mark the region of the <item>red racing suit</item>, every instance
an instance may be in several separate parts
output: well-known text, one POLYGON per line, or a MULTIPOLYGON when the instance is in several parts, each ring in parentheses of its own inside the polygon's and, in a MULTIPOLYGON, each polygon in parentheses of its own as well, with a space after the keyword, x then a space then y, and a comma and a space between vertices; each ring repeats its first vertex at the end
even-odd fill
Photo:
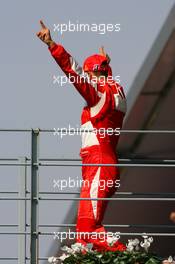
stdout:
POLYGON ((83 109, 81 117, 81 130, 87 130, 82 133, 82 146, 80 153, 83 165, 87 164, 87 166, 82 166, 82 176, 84 183, 81 189, 81 198, 91 198, 88 200, 80 200, 78 212, 76 229, 77 233, 86 232, 91 235, 77 236, 77 241, 84 244, 89 243, 93 243, 94 247, 92 248, 99 250, 125 250, 126 248, 123 244, 118 241, 110 248, 107 239, 103 240, 99 237, 94 237, 92 233, 101 233, 105 232, 102 222, 107 204, 107 200, 94 200, 98 198, 109 198, 114 194, 117 188, 117 180, 120 179, 118 166, 90 166, 89 164, 117 164, 118 160, 116 152, 116 148, 119 137, 119 130, 122 126, 123 120, 126 110, 126 100, 123 88, 117 83, 111 80, 103 82, 91 82, 85 78, 81 79, 84 74, 82 69, 68 52, 59 44, 55 44, 52 48, 49 48, 51 54, 68 78, 74 78, 74 85, 77 90, 82 96, 86 100, 87 104, 83 109))

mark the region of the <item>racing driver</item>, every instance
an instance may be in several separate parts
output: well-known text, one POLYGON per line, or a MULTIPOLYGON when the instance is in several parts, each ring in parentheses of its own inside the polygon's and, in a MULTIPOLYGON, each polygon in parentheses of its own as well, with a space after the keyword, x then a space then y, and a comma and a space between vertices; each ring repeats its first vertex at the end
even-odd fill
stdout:
POLYGON ((110 240, 106 234, 108 234, 103 227, 102 222, 108 201, 103 198, 110 198, 116 192, 117 186, 116 182, 120 179, 119 169, 116 165, 118 160, 116 149, 119 138, 120 131, 126 111, 126 100, 123 88, 116 82, 112 79, 112 72, 109 65, 110 59, 102 47, 100 50, 100 54, 96 54, 89 57, 84 61, 83 70, 70 54, 65 50, 63 46, 54 42, 51 37, 50 30, 44 25, 43 21, 40 21, 41 29, 36 35, 47 45, 50 52, 55 61, 70 80, 73 80, 73 84, 76 89, 85 100, 87 104, 83 109, 81 117, 82 145, 80 152, 80 156, 82 159, 82 178, 85 184, 82 185, 81 190, 80 201, 78 210, 76 230, 77 234, 77 242, 85 245, 90 243, 93 244, 93 249, 100 250, 124 251, 127 247, 117 239, 110 240), (105 182, 105 187, 101 189, 100 182, 105 182), (106 132, 102 136, 101 132, 102 130, 106 132), (105 234, 102 239, 101 234, 105 234))

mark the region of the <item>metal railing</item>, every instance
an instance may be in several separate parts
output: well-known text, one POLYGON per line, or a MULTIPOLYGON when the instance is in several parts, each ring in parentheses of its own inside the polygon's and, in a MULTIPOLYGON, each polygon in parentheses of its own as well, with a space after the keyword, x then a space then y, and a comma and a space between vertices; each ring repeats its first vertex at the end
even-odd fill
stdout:
MULTIPOLYGON (((20 166, 20 172, 19 179, 20 177, 19 192, 11 191, 1 191, 0 194, 6 195, 13 194, 18 195, 18 197, 0 197, 0 200, 14 200, 18 201, 18 225, 11 224, 9 225, 0 225, 0 227, 18 227, 18 232, 0 232, 0 234, 7 235, 18 235, 18 257, 8 258, 9 257, 0 258, 0 260, 17 260, 19 264, 24 264, 28 260, 32 264, 37 264, 39 260, 46 260, 49 258, 43 257, 39 257, 39 236, 53 235, 53 232, 41 232, 39 228, 42 227, 75 227, 75 224, 42 225, 39 225, 38 221, 39 217, 39 201, 44 200, 70 201, 89 200, 110 200, 117 201, 115 200, 130 201, 175 201, 175 193, 145 193, 123 192, 117 192, 118 197, 108 198, 86 198, 68 197, 64 198, 60 197, 44 197, 39 195, 62 194, 70 195, 79 194, 79 192, 39 192, 39 167, 42 166, 84 166, 107 166, 132 167, 153 167, 160 168, 158 167, 175 168, 175 160, 163 159, 152 159, 154 160, 146 159, 119 159, 119 164, 82 164, 80 163, 76 164, 72 163, 67 164, 66 162, 80 161, 80 159, 40 159, 39 154, 39 137, 41 132, 45 133, 56 132, 52 129, 40 129, 0 129, 0 132, 26 132, 31 134, 31 153, 30 158, 25 157, 15 158, 0 158, 0 166, 20 166), (27 167, 31 167, 31 191, 27 191, 27 167), (26 202, 30 200, 30 207, 31 211, 30 220, 30 224, 27 224, 26 217, 27 219, 27 209, 26 202), (27 258, 26 251, 26 236, 30 236, 30 256, 27 258), (51 162, 63 162, 61 163, 48 163, 51 162), (29 233, 26 228, 31 228, 29 233)), ((136 225, 132 224, 126 225, 110 225, 108 224, 104 227, 117 228, 148 228, 152 229, 159 228, 167 228, 171 230, 175 230, 175 225, 136 225)), ((141 133, 164 134, 175 134, 175 131, 169 130, 121 130, 120 133, 141 133)), ((148 232, 147 235, 158 236, 175 236, 175 233, 162 233, 148 232)), ((144 234, 136 231, 135 233, 129 232, 122 232, 121 235, 126 236, 140 236, 144 234)))

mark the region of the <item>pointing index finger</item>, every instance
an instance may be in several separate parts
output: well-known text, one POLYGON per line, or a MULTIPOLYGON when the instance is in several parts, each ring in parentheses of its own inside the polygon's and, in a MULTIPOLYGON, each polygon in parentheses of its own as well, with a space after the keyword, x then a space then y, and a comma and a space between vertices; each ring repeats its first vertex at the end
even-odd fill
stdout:
POLYGON ((104 56, 106 56, 106 54, 104 50, 104 46, 101 46, 99 50, 100 50, 100 54, 104 56))
POLYGON ((44 29, 46 29, 46 27, 42 20, 40 20, 41 27, 44 29))

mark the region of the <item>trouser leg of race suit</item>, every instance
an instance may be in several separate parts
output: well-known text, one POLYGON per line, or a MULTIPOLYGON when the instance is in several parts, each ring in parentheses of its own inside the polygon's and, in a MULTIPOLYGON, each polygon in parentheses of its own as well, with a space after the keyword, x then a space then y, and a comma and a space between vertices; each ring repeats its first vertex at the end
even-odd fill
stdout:
MULTIPOLYGON (((94 249, 105 250, 111 249, 107 242, 106 236, 106 232, 102 224, 103 217, 108 203, 108 201, 104 200, 81 200, 79 204, 76 232, 78 232, 77 241, 83 244, 92 243, 94 249), (94 233, 90 234, 87 233, 94 233)), ((118 168, 113 166, 109 167, 101 166, 82 166, 82 177, 84 181, 82 186, 80 198, 109 198, 115 193, 116 189, 116 180, 119 179, 119 172, 118 168)), ((106 153, 105 154, 101 152, 97 149, 90 147, 82 150, 81 155, 83 164, 111 163, 109 164, 116 163, 116 160, 110 155, 106 153)), ((125 250, 126 248, 122 243, 117 242, 113 248, 113 249, 117 250, 125 250)))

